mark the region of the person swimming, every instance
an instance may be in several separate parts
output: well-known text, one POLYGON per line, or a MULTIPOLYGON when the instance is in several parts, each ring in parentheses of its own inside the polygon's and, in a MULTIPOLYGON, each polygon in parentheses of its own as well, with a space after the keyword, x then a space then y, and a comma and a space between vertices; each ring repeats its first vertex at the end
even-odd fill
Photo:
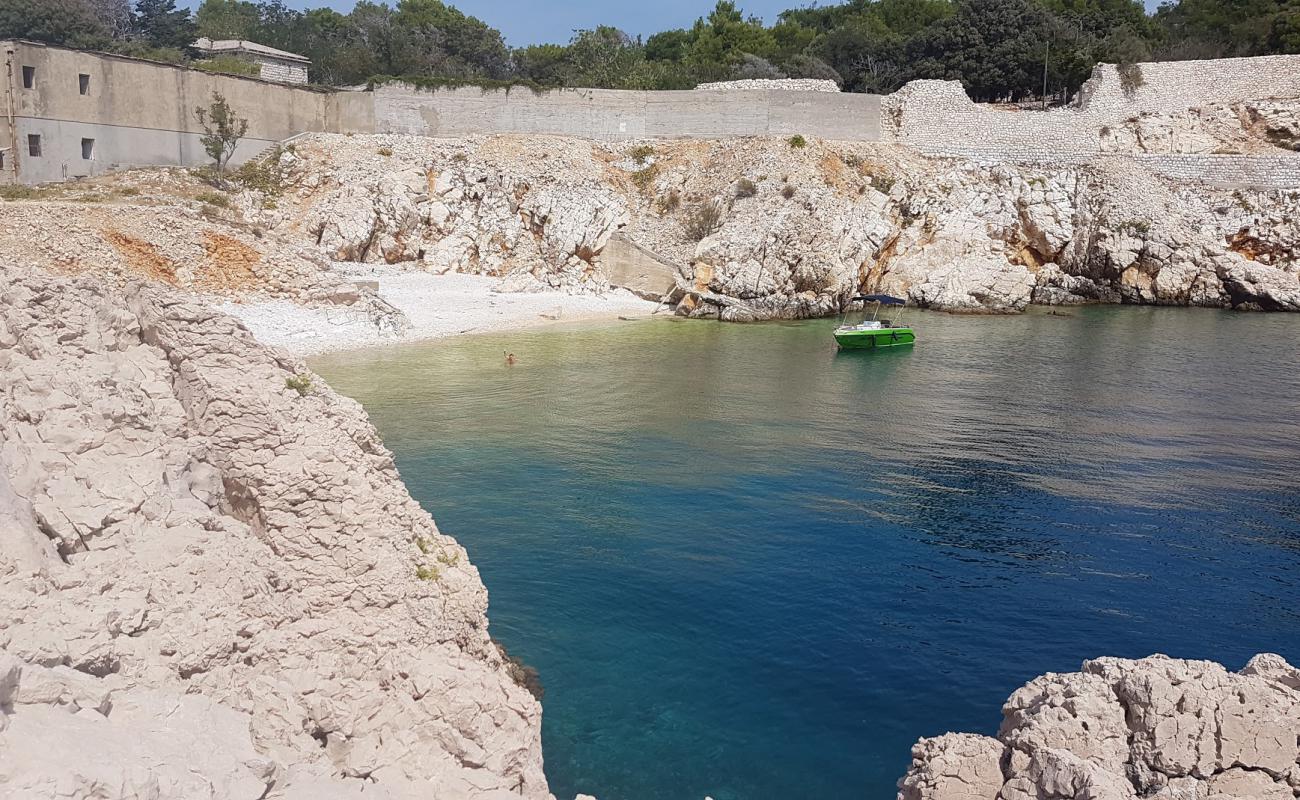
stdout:
POLYGON ((503 351, 505 354, 505 361, 508 366, 513 366, 516 362, 516 358, 514 354, 503 351))

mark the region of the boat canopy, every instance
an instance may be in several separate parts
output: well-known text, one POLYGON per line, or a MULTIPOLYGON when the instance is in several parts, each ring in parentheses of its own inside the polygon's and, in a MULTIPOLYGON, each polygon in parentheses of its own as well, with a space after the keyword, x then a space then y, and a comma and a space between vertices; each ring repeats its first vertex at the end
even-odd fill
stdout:
POLYGON ((872 294, 870 295, 859 295, 852 298, 853 301, 874 302, 878 302, 883 305, 890 306, 904 306, 907 300, 884 294, 872 294))

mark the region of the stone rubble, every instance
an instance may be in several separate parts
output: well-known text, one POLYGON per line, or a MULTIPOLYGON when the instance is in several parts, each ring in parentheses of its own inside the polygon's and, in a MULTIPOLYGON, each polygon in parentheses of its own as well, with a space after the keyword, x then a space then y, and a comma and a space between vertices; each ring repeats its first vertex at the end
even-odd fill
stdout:
POLYGON ((694 88, 698 91, 728 91, 761 90, 832 92, 838 93, 842 90, 833 80, 806 78, 780 78, 776 79, 747 79, 701 83, 694 88))
POLYGON ((542 768, 539 703, 511 677, 510 667, 488 633, 485 589, 461 546, 440 531, 404 489, 391 458, 357 403, 334 393, 296 360, 258 344, 236 321, 153 283, 126 284, 6 267, 0 283, 0 619, 0 796, 90 798, 344 798, 550 798, 542 768))
POLYGON ((1215 663, 1173 659, 1160 655, 1137 660, 1104 658, 1085 662, 1080 673, 1042 675, 1015 692, 1003 708, 1004 720, 996 738, 955 732, 919 741, 912 751, 912 765, 899 783, 898 800, 1257 800, 1293 800, 1300 795, 1300 671, 1275 654, 1259 654, 1236 674, 1215 663))

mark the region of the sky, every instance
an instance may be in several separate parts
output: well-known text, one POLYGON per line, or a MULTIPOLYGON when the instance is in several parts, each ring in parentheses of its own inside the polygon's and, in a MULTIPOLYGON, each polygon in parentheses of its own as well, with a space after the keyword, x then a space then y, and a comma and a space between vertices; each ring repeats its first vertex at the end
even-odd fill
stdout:
MULTIPOLYGON (((613 25, 634 36, 645 36, 666 29, 686 27, 713 8, 714 0, 641 0, 637 2, 603 2, 599 0, 549 0, 545 3, 526 0, 450 0, 450 4, 467 14, 478 17, 502 32, 508 44, 515 47, 541 43, 567 43, 575 29, 590 28, 602 24, 613 25)), ((788 8, 812 5, 808 0, 742 0, 738 3, 747 15, 759 15, 769 24, 774 22, 778 13, 788 8)), ((346 14, 356 0, 284 0, 289 7, 298 8, 328 6, 346 14)), ((1160 0, 1145 0, 1148 10, 1153 10, 1160 0)), ((190 0, 184 3, 196 9, 201 0, 190 0)), ((826 0, 816 5, 831 5, 837 0, 826 0)))

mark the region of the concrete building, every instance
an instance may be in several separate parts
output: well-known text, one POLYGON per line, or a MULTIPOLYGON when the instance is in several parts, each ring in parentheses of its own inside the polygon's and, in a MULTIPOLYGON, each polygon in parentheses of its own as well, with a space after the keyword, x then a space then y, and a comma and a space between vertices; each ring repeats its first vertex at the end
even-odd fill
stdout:
POLYGON ((311 62, 306 57, 245 40, 213 40, 205 37, 197 40, 191 47, 208 58, 231 57, 257 65, 260 69, 260 78, 264 80, 305 85, 308 81, 308 70, 311 62))
POLYGON ((231 163, 239 164, 285 138, 307 131, 366 132, 374 131, 373 104, 367 93, 331 91, 236 76, 214 74, 173 65, 108 54, 87 52, 23 41, 0 42, 3 60, 0 134, 3 162, 0 167, 0 183, 43 183, 93 175, 119 167, 163 165, 192 167, 209 161, 200 141, 202 133, 194 109, 210 104, 214 92, 220 92, 238 115, 249 120, 248 135, 241 141, 231 163))

